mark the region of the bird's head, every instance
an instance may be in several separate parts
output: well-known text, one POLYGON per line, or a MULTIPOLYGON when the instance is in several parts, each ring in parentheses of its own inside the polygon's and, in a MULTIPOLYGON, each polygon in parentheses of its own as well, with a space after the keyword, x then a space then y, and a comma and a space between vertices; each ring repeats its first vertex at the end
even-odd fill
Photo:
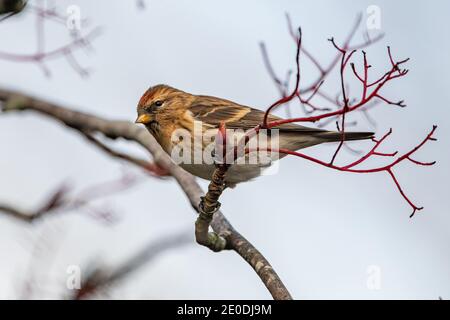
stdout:
POLYGON ((157 85, 148 89, 141 98, 138 104, 137 108, 137 112, 138 116, 135 122, 143 124, 148 125, 157 119, 157 115, 166 112, 175 106, 175 105, 180 99, 183 95, 187 95, 184 92, 166 85, 157 85))

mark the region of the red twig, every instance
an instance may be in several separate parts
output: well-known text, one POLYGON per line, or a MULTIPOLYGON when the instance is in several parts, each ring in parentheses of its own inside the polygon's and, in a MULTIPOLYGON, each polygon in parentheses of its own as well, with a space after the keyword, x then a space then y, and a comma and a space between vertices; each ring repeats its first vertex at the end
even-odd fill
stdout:
MULTIPOLYGON (((327 67, 323 67, 311 53, 303 46, 301 50, 305 55, 316 66, 319 71, 319 75, 317 79, 307 86, 302 89, 302 92, 308 92, 315 89, 319 83, 325 80, 325 79, 331 72, 336 66, 339 62, 340 58, 340 54, 337 54, 330 62, 327 67)), ((377 36, 371 39, 369 37, 363 42, 359 44, 355 45, 350 44, 352 41, 360 24, 361 24, 362 16, 360 13, 357 18, 342 46, 343 50, 355 50, 367 47, 383 38, 384 34, 380 34, 377 36)), ((296 41, 296 36, 293 30, 292 22, 288 14, 286 14, 289 32, 294 41, 296 41)))
MULTIPOLYGON (((296 59, 296 85, 289 93, 287 88, 276 75, 271 65, 264 45, 262 45, 264 61, 269 74, 279 89, 281 97, 267 108, 264 118, 261 124, 248 131, 244 138, 245 143, 262 128, 271 129, 288 123, 307 122, 316 122, 320 120, 329 123, 336 120, 338 131, 342 132, 342 137, 334 153, 330 162, 324 161, 293 150, 281 149, 273 151, 286 154, 297 156, 313 162, 336 170, 355 173, 372 173, 386 171, 391 177, 400 193, 413 209, 411 217, 422 208, 415 205, 406 195, 393 171, 394 167, 401 162, 407 160, 416 165, 427 166, 433 165, 435 162, 423 162, 413 159, 412 155, 428 141, 435 140, 432 136, 436 129, 436 125, 422 142, 414 148, 400 156, 387 165, 373 168, 363 169, 355 168, 374 156, 390 158, 396 157, 399 152, 382 152, 377 150, 392 132, 391 130, 378 140, 373 139, 375 144, 370 150, 357 160, 345 165, 336 165, 335 160, 345 141, 345 127, 350 123, 346 123, 346 115, 352 112, 361 111, 373 125, 374 121, 367 115, 367 110, 375 106, 376 102, 380 101, 390 105, 402 107, 406 106, 403 100, 395 102, 385 97, 380 91, 391 81, 405 76, 409 71, 400 67, 410 59, 396 61, 393 57, 390 46, 387 51, 391 67, 377 79, 372 81, 369 80, 369 70, 372 66, 368 62, 366 51, 362 51, 363 63, 362 72, 359 73, 352 58, 359 46, 351 47, 350 42, 360 22, 360 17, 342 46, 339 46, 331 37, 330 42, 339 53, 328 68, 324 68, 302 45, 302 33, 295 34, 288 15, 289 31, 297 46, 296 59), (289 103, 296 98, 303 104, 309 105, 312 109, 309 113, 318 112, 318 114, 298 117, 269 121, 269 114, 278 106, 289 103), (303 90, 300 85, 301 74, 300 59, 301 53, 305 54, 319 70, 320 74, 319 79, 303 90), (334 66, 339 63, 340 87, 341 92, 335 101, 319 89, 334 66), (361 97, 357 99, 350 99, 345 77, 349 64, 351 67, 351 71, 362 86, 361 97), (331 110, 327 107, 311 102, 316 95, 321 97, 337 106, 337 110, 331 110), (313 92, 307 99, 301 97, 305 92, 313 92)), ((370 39, 363 46, 370 44, 370 39)), ((271 151, 269 148, 263 151, 271 151)))
POLYGON ((91 205, 93 201, 119 193, 129 189, 141 181, 139 178, 131 174, 125 173, 118 179, 94 185, 84 189, 75 195, 71 195, 71 189, 65 184, 57 188, 57 190, 49 195, 41 206, 32 211, 24 211, 8 205, 0 204, 0 211, 10 216, 26 222, 33 222, 47 215, 78 210, 83 210, 93 217, 108 223, 114 222, 115 216, 112 211, 104 207, 95 207, 91 205))

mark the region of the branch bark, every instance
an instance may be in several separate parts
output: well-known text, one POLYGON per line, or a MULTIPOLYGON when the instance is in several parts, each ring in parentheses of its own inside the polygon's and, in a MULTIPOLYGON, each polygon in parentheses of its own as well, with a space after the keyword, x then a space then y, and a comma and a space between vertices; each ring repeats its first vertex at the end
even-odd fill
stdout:
MULTIPOLYGON (((170 173, 178 183, 194 209, 198 214, 201 197, 204 193, 193 176, 176 165, 147 131, 128 121, 109 120, 86 113, 76 111, 23 94, 9 90, 0 88, 0 100, 3 104, 2 111, 19 111, 32 110, 58 120, 67 126, 76 130, 84 135, 88 134, 101 133, 111 139, 121 138, 136 142, 146 149, 152 156, 155 164, 170 173)), ((226 240, 226 247, 237 252, 242 258, 246 260, 255 271, 269 291, 273 298, 279 300, 290 300, 292 297, 275 271, 265 257, 243 236, 233 228, 222 212, 218 211, 212 216, 211 226, 215 233, 226 240)), ((109 152, 110 155, 115 155, 109 152)))

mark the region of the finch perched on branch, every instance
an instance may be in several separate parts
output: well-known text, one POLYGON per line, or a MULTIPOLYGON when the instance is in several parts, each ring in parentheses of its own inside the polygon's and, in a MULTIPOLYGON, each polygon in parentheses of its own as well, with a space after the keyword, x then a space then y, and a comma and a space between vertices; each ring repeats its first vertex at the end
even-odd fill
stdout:
MULTIPOLYGON (((189 152, 188 160, 178 164, 193 175, 210 180, 215 168, 215 163, 204 159, 200 156, 200 161, 193 156, 197 150, 200 155, 204 155, 206 150, 214 140, 222 122, 226 127, 228 141, 228 130, 232 129, 242 132, 248 131, 262 124, 265 113, 260 110, 238 104, 234 102, 216 97, 190 94, 166 85, 157 85, 147 90, 138 103, 136 123, 144 124, 148 130, 155 138, 167 154, 173 157, 180 150, 173 152, 181 141, 188 140, 189 152), (188 139, 184 139, 187 135, 177 134, 181 131, 189 134, 188 139)), ((288 123, 272 128, 277 130, 277 145, 275 149, 287 149, 293 151, 326 142, 333 142, 342 141, 343 133, 306 127, 292 123, 288 123)), ((241 182, 247 181, 260 175, 263 169, 268 167, 272 162, 264 162, 259 158, 253 163, 235 161, 228 170, 225 181, 226 186, 232 187, 241 182)), ((344 139, 349 140, 369 139, 373 137, 373 132, 345 132, 344 139)), ((266 134, 269 138, 268 146, 273 146, 274 142, 270 132, 266 134)), ((277 116, 269 115, 268 121, 280 120, 277 116)), ((277 159, 285 155, 277 154, 277 159)), ((259 132, 255 138, 263 133, 259 132)), ((249 139, 247 146, 251 144, 249 139)), ((273 154, 270 159, 274 159, 273 154)))

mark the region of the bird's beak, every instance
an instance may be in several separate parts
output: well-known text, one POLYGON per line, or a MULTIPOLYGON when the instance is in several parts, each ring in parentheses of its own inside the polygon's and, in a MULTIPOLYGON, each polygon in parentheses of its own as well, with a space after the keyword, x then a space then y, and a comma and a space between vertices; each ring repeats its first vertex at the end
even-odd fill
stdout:
POLYGON ((146 124, 148 124, 152 119, 153 118, 149 115, 144 113, 145 114, 138 115, 137 119, 136 119, 135 123, 146 124))

